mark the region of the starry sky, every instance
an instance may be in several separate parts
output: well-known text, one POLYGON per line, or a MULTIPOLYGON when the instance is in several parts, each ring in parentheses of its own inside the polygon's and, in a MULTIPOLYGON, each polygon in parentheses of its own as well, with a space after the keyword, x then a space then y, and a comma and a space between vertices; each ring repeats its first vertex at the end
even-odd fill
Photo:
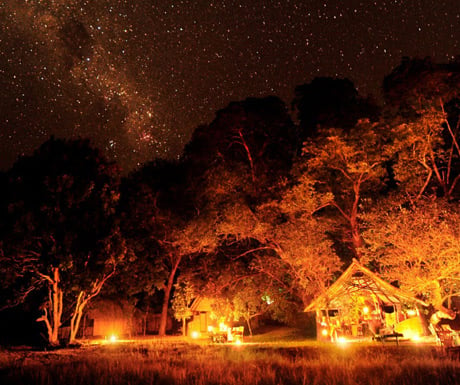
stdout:
POLYGON ((460 54, 460 2, 456 0, 271 0, 178 0, 0 0, 0 169, 9 168, 20 154, 28 154, 51 136, 70 138, 87 137, 126 171, 156 157, 177 158, 197 125, 211 122, 216 112, 231 102, 254 96, 278 95, 290 106, 296 85, 309 82, 316 76, 348 77, 363 95, 372 94, 378 97, 382 80, 401 60, 401 56, 420 57, 431 56, 435 61, 446 62, 460 54))

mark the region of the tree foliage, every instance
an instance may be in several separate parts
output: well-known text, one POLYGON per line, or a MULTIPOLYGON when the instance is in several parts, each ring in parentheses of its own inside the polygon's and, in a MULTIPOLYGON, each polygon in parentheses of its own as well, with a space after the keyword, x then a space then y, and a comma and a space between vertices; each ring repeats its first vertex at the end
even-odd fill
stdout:
POLYGON ((301 172, 309 175, 311 179, 315 181, 315 187, 318 193, 327 194, 330 198, 328 205, 337 209, 340 218, 345 223, 344 238, 350 245, 355 256, 359 256, 359 250, 362 245, 360 226, 360 216, 364 208, 370 204, 378 191, 383 190, 387 171, 385 166, 390 154, 386 153, 386 144, 382 135, 382 126, 365 121, 360 121, 357 125, 346 131, 334 128, 320 130, 317 136, 307 141, 304 146, 302 159, 298 163, 301 172))
POLYGON ((444 201, 421 201, 416 207, 396 207, 384 213, 381 206, 367 216, 368 228, 364 234, 365 239, 368 246, 365 250, 365 261, 377 266, 382 275, 390 281, 398 281, 402 288, 422 298, 436 306, 440 306, 449 298, 460 293, 459 283, 460 279, 459 260, 460 250, 460 212, 457 204, 450 204, 444 201))

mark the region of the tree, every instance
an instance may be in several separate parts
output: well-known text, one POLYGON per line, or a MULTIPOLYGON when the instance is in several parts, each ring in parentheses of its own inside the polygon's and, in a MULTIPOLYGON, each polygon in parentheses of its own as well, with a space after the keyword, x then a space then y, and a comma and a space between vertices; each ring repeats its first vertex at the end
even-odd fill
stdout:
POLYGON ((458 60, 445 64, 438 64, 432 61, 429 57, 422 59, 404 57, 399 65, 388 75, 384 78, 383 85, 383 92, 386 108, 385 114, 390 116, 394 115, 402 117, 405 121, 409 121, 420 116, 419 109, 425 105, 430 105, 439 104, 440 99, 445 103, 449 103, 453 98, 458 98, 459 94, 458 90, 460 82, 460 61, 458 60))
POLYGON ((457 204, 451 204, 440 200, 434 201, 424 200, 418 202, 418 206, 406 207, 402 206, 390 207, 381 203, 373 212, 366 216, 367 228, 363 235, 368 246, 365 251, 364 262, 370 263, 379 268, 381 275, 390 281, 397 281, 403 289, 407 290, 431 303, 436 307, 443 305, 451 297, 460 294, 460 272, 459 267, 460 241, 460 233, 459 210, 457 204))
MULTIPOLYGON (((270 293, 279 293, 276 303, 281 308, 288 302, 305 305, 312 296, 323 290, 334 277, 340 266, 340 261, 333 251, 326 232, 329 223, 314 215, 323 207, 329 203, 332 195, 315 192, 313 182, 304 177, 291 186, 278 187, 281 191, 269 201, 259 205, 252 205, 246 200, 239 187, 245 180, 235 172, 216 172, 205 193, 207 204, 199 211, 210 219, 206 221, 213 224, 212 230, 217 236, 218 245, 215 252, 201 266, 208 271, 207 275, 201 272, 197 275, 211 276, 214 287, 206 287, 206 293, 213 292, 220 298, 223 289, 228 290, 233 287, 258 281, 261 290, 270 293)), ((258 297, 259 305, 263 305, 262 294, 258 297)), ((251 308, 255 308, 256 301, 252 301, 251 308)), ((226 297, 232 302, 233 294, 226 297)))
POLYGON ((286 176, 292 166, 292 159, 298 148, 296 137, 295 127, 288 113, 285 105, 279 98, 271 96, 264 98, 249 98, 243 101, 230 103, 227 107, 217 112, 216 117, 210 125, 198 127, 193 134, 191 141, 186 145, 184 152, 184 158, 191 166, 194 177, 201 175, 220 162, 228 169, 238 168, 250 176, 247 188, 248 193, 258 196, 264 195, 262 186, 266 187, 275 181, 286 176))
POLYGON ((32 156, 20 159, 8 173, 8 188, 6 224, 3 229, 4 249, 8 277, 14 277, 11 282, 16 291, 17 301, 23 301, 33 290, 47 289, 47 298, 41 306, 42 314, 37 320, 45 323, 50 344, 58 344, 58 333, 64 312, 69 309, 71 313, 70 343, 74 343, 83 311, 90 300, 99 294, 104 284, 113 274, 125 254, 125 246, 118 230, 115 212, 119 197, 118 186, 119 175, 116 166, 106 161, 99 151, 90 147, 89 142, 81 140, 69 141, 52 139, 41 146, 32 156))
POLYGON ((393 146, 394 157, 392 163, 396 181, 411 200, 418 200, 425 194, 432 194, 454 200, 458 194, 458 182, 460 178, 460 152, 459 141, 460 121, 459 117, 460 111, 460 64, 459 60, 444 64, 436 64, 430 58, 420 59, 403 58, 402 62, 384 80, 383 86, 386 105, 385 113, 390 129, 387 135, 393 146))
POLYGON ((295 97, 292 103, 292 107, 297 111, 297 116, 300 122, 301 138, 301 142, 306 139, 315 135, 318 127, 327 128, 342 128, 346 129, 354 127, 357 124, 358 120, 367 118, 371 121, 377 121, 379 114, 379 109, 375 102, 368 98, 361 97, 351 81, 347 79, 338 79, 323 77, 314 79, 311 83, 300 85, 295 88, 295 97))
POLYGON ((172 309, 174 313, 175 319, 182 321, 182 332, 183 336, 186 336, 186 320, 192 316, 192 311, 191 313, 190 307, 193 301, 196 297, 196 294, 192 284, 186 280, 181 280, 176 283, 175 286, 172 305, 172 309))
POLYGON ((363 245, 360 227, 360 217, 364 204, 377 195, 378 191, 383 189, 386 176, 386 166, 389 156, 382 132, 384 128, 366 121, 360 121, 356 126, 346 131, 333 128, 319 130, 316 137, 307 141, 303 149, 303 155, 298 164, 299 172, 308 175, 310 179, 315 181, 314 187, 318 193, 327 193, 331 198, 327 206, 336 208, 347 227, 345 239, 351 244, 351 248, 355 256, 359 258, 359 250, 363 245))
POLYGON ((185 260, 206 247, 207 241, 203 234, 210 234, 209 230, 202 230, 208 225, 190 213, 187 193, 182 185, 184 178, 182 164, 173 162, 158 160, 152 163, 148 164, 125 180, 122 199, 123 234, 126 239, 134 261, 131 267, 130 278, 125 280, 125 285, 129 287, 131 295, 142 292, 146 292, 150 294, 155 290, 161 290, 163 294, 159 332, 159 336, 164 336, 166 332, 167 318, 173 288, 181 267, 185 260))

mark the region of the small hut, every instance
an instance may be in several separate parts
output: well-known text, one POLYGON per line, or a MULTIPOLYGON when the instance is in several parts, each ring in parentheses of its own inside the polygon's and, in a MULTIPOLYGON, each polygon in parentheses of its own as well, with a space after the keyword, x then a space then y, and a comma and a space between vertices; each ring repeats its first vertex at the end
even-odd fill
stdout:
POLYGON ((427 333, 419 310, 419 306, 427 307, 427 304, 408 293, 386 282, 377 275, 360 264, 356 259, 345 271, 327 290, 316 298, 305 308, 304 312, 315 311, 316 315, 317 336, 318 340, 332 341, 348 339, 384 338, 388 336, 397 336, 406 338, 415 339, 427 333))
POLYGON ((212 313, 212 302, 213 302, 210 298, 198 296, 193 302, 190 309, 192 316, 191 320, 187 323, 187 335, 191 336, 198 334, 204 334, 208 332, 208 327, 213 326, 216 321, 211 317, 212 313))

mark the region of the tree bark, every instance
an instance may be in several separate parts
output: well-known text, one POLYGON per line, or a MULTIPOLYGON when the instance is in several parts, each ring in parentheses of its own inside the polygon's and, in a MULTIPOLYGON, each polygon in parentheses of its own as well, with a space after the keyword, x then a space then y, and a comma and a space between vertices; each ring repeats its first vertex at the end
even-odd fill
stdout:
POLYGON ((76 342, 76 338, 83 313, 83 311, 86 305, 86 301, 84 299, 84 292, 82 291, 79 295, 77 299, 76 307, 71 319, 69 344, 75 344, 76 342))
POLYGON ((46 326, 48 334, 48 340, 49 344, 55 346, 59 345, 59 329, 61 325, 61 321, 63 305, 63 293, 60 284, 60 277, 59 268, 55 267, 52 270, 52 277, 41 274, 42 278, 47 279, 49 286, 49 301, 43 310, 44 310, 44 314, 36 320, 39 322, 44 322, 46 326))
POLYGON ((245 317, 246 319, 246 320, 248 327, 248 328, 251 338, 253 335, 252 329, 250 321, 250 316, 245 317))
POLYGON ((254 189, 257 190, 256 180, 255 173, 254 164, 250 149, 242 133, 242 129, 240 128, 238 132, 239 136, 241 140, 241 143, 245 150, 250 166, 251 171, 251 175, 253 186, 254 189))
POLYGON ((79 328, 83 312, 90 300, 99 294, 104 284, 115 272, 115 265, 112 271, 108 274, 104 276, 101 280, 97 279, 92 285, 91 290, 88 295, 84 290, 79 293, 75 307, 75 310, 72 316, 70 326, 70 333, 69 344, 76 344, 76 338, 79 328))

